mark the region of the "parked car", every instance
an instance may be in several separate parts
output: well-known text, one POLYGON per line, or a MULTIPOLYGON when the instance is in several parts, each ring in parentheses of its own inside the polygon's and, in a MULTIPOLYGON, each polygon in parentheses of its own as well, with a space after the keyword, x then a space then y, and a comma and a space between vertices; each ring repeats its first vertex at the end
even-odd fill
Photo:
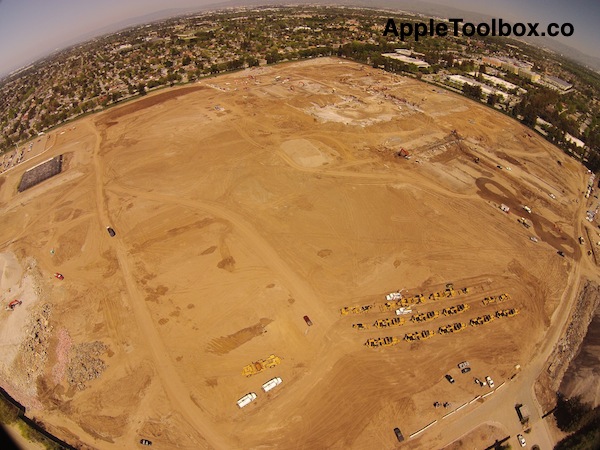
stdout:
POLYGON ((303 318, 305 322, 306 322, 308 326, 312 326, 313 324, 309 317, 306 314, 303 318))
POLYGON ((520 445, 523 447, 525 447, 526 446, 526 442, 524 436, 520 434, 518 434, 517 437, 518 440, 520 445))
POLYGON ((494 381, 490 378, 492 377, 486 376, 485 378, 487 383, 491 389, 492 388, 494 387, 494 381))
POLYGON ((461 369, 461 373, 465 374, 466 373, 470 372, 471 370, 471 368, 469 367, 465 367, 461 369))
POLYGON ((445 377, 448 381, 449 383, 453 384, 455 381, 451 375, 447 374, 446 373, 445 377))
POLYGON ((397 426, 395 429, 394 427, 394 432, 399 442, 400 442, 404 441, 404 438, 402 434, 400 429, 397 426))
POLYGON ((148 446, 152 445, 152 441, 145 439, 141 439, 140 442, 141 445, 145 445, 148 446))
POLYGON ((107 227, 107 230, 110 236, 113 237, 116 235, 116 234, 113 228, 109 227, 107 227))
POLYGON ((54 275, 57 279, 62 280, 64 280, 64 276, 63 275, 59 273, 55 273, 54 275))

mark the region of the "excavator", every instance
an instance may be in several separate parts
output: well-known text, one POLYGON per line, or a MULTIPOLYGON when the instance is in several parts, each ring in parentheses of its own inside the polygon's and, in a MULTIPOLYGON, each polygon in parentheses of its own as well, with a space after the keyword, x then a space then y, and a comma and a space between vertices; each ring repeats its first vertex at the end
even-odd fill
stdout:
POLYGON ((11 301, 6 308, 6 310, 12 311, 14 310, 16 306, 18 306, 22 304, 22 301, 17 299, 16 299, 12 301, 11 301))

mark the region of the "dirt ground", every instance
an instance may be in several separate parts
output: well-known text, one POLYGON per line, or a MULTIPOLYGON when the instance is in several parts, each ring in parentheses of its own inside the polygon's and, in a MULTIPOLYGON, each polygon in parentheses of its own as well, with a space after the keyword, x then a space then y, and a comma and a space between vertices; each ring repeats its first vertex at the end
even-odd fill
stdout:
MULTIPOLYGON (((205 80, 192 86, 165 91, 85 119, 52 134, 53 148, 4 174, 0 190, 0 263, 3 305, 18 297, 24 301, 14 312, 0 310, 3 350, 0 360, 0 381, 4 387, 61 438, 85 448, 135 448, 142 437, 153 441, 153 448, 333 448, 396 448, 395 426, 407 437, 437 419, 434 435, 453 424, 441 416, 489 391, 472 382, 491 375, 497 386, 511 377, 518 363, 524 369, 540 344, 569 281, 568 275, 584 256, 575 236, 587 176, 583 167, 516 122, 484 106, 417 81, 337 59, 321 59, 244 71, 205 80), (438 311, 461 302, 470 306, 466 312, 417 325, 408 319, 401 328, 356 330, 351 325, 396 316, 381 309, 387 293, 402 289, 405 297, 423 294, 427 300, 412 312, 438 311), (64 172, 22 193, 16 191, 22 173, 42 160, 65 154, 64 172), (402 341, 404 334, 456 322, 467 323, 467 330, 412 343, 402 341), (247 378, 241 372, 244 366, 273 354, 281 358, 280 365, 247 378), (468 320, 506 308, 517 308, 521 313, 473 328, 468 320), (447 282, 471 292, 432 302, 428 294, 445 290, 447 282), (397 346, 367 349, 367 338, 399 337, 397 346), (364 314, 340 315, 342 306, 376 305, 364 314), (277 375, 284 383, 266 394, 260 386, 277 375), (235 401, 252 391, 258 399, 241 410, 235 401), (504 303, 483 305, 483 298, 508 293, 504 303), (457 363, 468 359, 473 372, 461 375, 457 363), (516 220, 523 215, 532 226, 528 230, 516 220), (395 155, 403 148, 412 154, 408 160, 395 155), (449 408, 433 408, 434 401, 449 402, 449 408), (452 385, 443 377, 447 372, 457 380, 452 385), (112 239, 105 230, 109 225, 117 232, 112 239), (498 208, 503 203, 511 208, 507 215, 498 208)), ((505 435, 503 426, 473 422, 472 432, 448 448, 484 448, 505 435)), ((407 448, 428 448, 418 437, 406 443, 407 448)), ((487 399, 479 399, 464 409, 475 409, 487 399)))

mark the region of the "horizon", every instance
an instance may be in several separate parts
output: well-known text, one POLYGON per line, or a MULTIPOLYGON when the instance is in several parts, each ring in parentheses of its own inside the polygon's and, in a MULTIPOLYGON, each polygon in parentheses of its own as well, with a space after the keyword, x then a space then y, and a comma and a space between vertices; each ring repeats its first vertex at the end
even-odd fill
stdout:
MULTIPOLYGON (((184 9, 190 12, 207 10, 212 6, 219 9, 230 6, 234 7, 268 5, 274 5, 268 2, 239 1, 219 2, 212 0, 131 0, 125 2, 114 0, 106 0, 101 4, 87 0, 57 0, 51 4, 41 0, 0 0, 0 77, 4 77, 52 54, 102 35, 114 33, 131 26, 167 19, 170 15, 184 14, 184 9), (144 20, 153 14, 157 18, 144 20)), ((423 11, 433 7, 456 8, 470 13, 499 17, 512 22, 539 22, 541 28, 552 22, 562 23, 567 22, 573 23, 575 31, 572 37, 549 38, 572 48, 589 57, 600 59, 600 33, 597 28, 596 20, 600 19, 600 5, 590 0, 576 0, 566 5, 558 0, 551 0, 550 5, 541 0, 530 0, 525 3, 518 0, 504 0, 501 5, 491 0, 438 0, 434 3, 404 0, 365 5, 344 3, 328 4, 336 6, 361 6, 367 8, 383 7, 401 10, 408 8, 414 10, 420 5, 423 11)), ((540 47, 546 47, 541 43, 536 43, 540 47)))

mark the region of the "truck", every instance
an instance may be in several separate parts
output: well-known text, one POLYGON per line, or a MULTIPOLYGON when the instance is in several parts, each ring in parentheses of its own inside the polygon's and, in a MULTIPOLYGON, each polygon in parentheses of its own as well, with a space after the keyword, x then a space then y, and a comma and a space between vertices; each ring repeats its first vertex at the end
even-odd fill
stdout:
POLYGON ((263 392, 267 392, 271 390, 277 386, 282 383, 282 379, 279 377, 275 377, 273 378, 262 385, 263 392))
POLYGON ((246 406, 252 402, 257 398, 257 394, 253 392, 250 392, 241 398, 236 402, 240 409, 246 406))

